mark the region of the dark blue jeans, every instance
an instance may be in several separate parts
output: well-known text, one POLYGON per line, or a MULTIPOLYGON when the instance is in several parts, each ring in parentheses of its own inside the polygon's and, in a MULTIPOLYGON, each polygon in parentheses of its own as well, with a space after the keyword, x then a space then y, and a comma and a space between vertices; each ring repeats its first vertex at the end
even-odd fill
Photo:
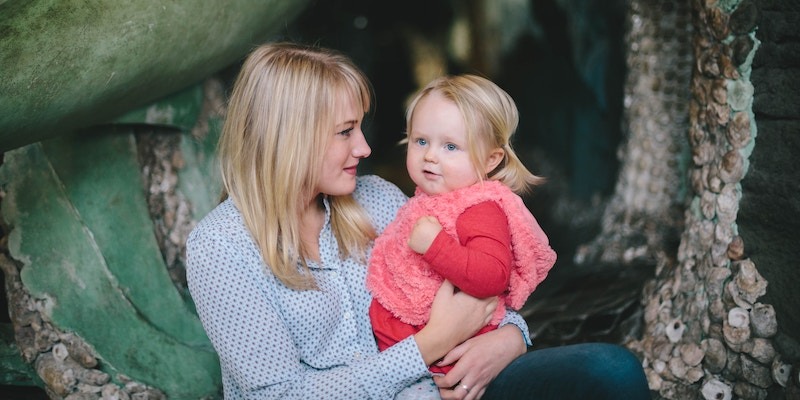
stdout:
POLYGON ((633 353, 624 347, 605 343, 587 343, 556 347, 530 351, 514 361, 499 374, 487 388, 483 398, 492 400, 509 399, 582 399, 606 399, 643 400, 652 398, 644 372, 640 362, 633 353))

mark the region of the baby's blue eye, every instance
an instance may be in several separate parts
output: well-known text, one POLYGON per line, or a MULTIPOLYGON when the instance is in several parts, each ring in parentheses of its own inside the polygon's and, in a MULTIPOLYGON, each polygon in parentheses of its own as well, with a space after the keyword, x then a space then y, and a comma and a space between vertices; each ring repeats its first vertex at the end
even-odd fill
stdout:
POLYGON ((416 143, 422 146, 423 146, 427 144, 427 141, 425 139, 419 138, 415 140, 416 143))
POLYGON ((445 148, 449 151, 454 151, 458 149, 459 148, 455 145, 451 143, 449 143, 445 145, 445 148))

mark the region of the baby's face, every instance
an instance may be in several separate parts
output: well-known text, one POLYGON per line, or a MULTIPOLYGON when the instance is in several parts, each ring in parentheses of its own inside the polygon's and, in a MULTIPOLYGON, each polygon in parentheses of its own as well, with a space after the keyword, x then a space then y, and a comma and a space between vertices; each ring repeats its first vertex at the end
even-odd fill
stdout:
POLYGON ((421 190, 430 195, 445 193, 477 183, 480 178, 477 174, 467 147, 467 132, 464 120, 457 105, 436 92, 432 92, 417 103, 412 118, 411 129, 408 133, 408 143, 406 165, 410 177, 421 190))

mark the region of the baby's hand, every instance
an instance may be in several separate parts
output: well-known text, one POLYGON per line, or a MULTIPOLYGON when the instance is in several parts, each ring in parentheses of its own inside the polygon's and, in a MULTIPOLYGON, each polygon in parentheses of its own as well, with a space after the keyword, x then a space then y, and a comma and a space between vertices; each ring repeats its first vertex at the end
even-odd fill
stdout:
POLYGON ((408 245, 416 252, 423 255, 428 249, 442 228, 437 219, 431 216, 425 216, 418 219, 413 228, 408 241, 408 245))

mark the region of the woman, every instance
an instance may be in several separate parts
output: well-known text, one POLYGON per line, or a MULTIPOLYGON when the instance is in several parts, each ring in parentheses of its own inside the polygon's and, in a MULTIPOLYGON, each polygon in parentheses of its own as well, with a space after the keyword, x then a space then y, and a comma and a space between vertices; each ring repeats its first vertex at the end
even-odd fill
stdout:
MULTIPOLYGON (((428 366, 438 361, 457 364, 450 373, 435 380, 443 399, 474 399, 482 396, 493 379, 489 392, 508 393, 521 382, 513 373, 528 374, 525 351, 530 342, 526 324, 519 315, 510 311, 497 330, 466 340, 488 322, 498 299, 479 300, 457 291, 446 281, 437 293, 427 326, 383 352, 378 351, 367 316, 371 298, 365 287, 366 263, 372 241, 390 221, 407 198, 395 185, 375 176, 356 177, 357 165, 371 153, 360 125, 371 104, 371 89, 365 75, 347 58, 330 50, 289 43, 273 43, 260 46, 247 57, 234 86, 219 147, 225 199, 198 224, 187 241, 187 281, 201 321, 220 359, 225 400, 278 398, 327 399, 390 398, 407 386, 431 381, 428 366), (514 359, 522 368, 506 368, 514 359)), ((589 365, 600 365, 599 360, 590 360, 589 365)))

